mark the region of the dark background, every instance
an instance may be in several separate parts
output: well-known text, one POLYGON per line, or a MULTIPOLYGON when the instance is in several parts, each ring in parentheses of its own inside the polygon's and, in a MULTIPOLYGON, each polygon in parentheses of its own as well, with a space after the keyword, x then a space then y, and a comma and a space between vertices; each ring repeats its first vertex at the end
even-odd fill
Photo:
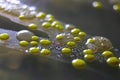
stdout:
MULTIPOLYGON (((92 7, 92 1, 94 0, 21 0, 22 2, 31 6, 36 6, 38 10, 53 14, 56 18, 57 19, 63 22, 68 23, 75 25, 81 29, 82 30, 86 32, 90 35, 95 35, 104 36, 110 39, 113 44, 116 48, 120 49, 120 36, 119 38, 120 30, 120 13, 115 12, 112 8, 112 5, 107 2, 109 1, 105 0, 101 0, 103 4, 104 5, 102 9, 96 9, 92 7)), ((53 60, 46 60, 46 62, 43 62, 41 57, 40 59, 32 56, 27 56, 20 61, 23 63, 21 63, 19 68, 13 69, 12 69, 8 66, 4 65, 4 63, 0 64, 0 80, 120 80, 120 70, 118 69, 110 68, 109 66, 103 65, 99 63, 95 63, 89 64, 89 65, 88 69, 84 70, 77 70, 75 69, 69 64, 64 63, 53 60)))

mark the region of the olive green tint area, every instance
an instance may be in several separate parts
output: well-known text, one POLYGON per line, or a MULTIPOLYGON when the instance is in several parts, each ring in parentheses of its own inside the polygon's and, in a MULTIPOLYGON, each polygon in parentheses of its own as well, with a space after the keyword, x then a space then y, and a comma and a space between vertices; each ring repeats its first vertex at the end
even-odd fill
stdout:
MULTIPOLYGON (((83 70, 77 70, 73 68, 71 64, 70 64, 59 62, 55 60, 39 56, 33 55, 31 56, 14 50, 3 48, 5 47, 0 47, 0 80, 119 80, 120 78, 120 70, 115 68, 112 68, 106 65, 106 63, 102 64, 96 61, 92 63, 86 62, 87 64, 87 68, 83 70)), ((75 25, 82 30, 91 35, 99 35, 107 37, 112 41, 114 46, 120 48, 120 41, 119 43, 120 37, 117 35, 120 34, 120 27, 119 29, 120 23, 120 15, 117 13, 112 9, 112 5, 107 2, 107 0, 96 0, 98 1, 102 1, 103 5, 103 9, 99 9, 93 8, 92 3, 93 0, 20 0, 24 3, 37 7, 38 10, 48 13, 53 14, 58 20, 75 25)), ((29 29, 22 26, 11 22, 11 21, 0 16, 0 27, 12 30, 18 31, 24 29, 29 29)), ((39 31, 32 31, 38 36, 42 36, 42 37, 46 36, 46 34, 38 32, 39 31)), ((33 41, 38 41, 38 39, 33 39, 33 41)), ((88 52, 88 54, 93 54, 89 52, 88 52)))

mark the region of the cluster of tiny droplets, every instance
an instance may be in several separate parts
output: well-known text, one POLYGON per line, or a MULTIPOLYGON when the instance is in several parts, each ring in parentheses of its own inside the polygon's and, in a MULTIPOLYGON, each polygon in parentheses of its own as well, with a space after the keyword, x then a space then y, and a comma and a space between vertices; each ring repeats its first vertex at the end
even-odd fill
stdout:
MULTIPOLYGON (((120 67, 120 60, 116 57, 115 57, 113 52, 111 51, 112 45, 110 41, 107 38, 98 36, 96 37, 92 37, 88 35, 84 32, 72 25, 68 24, 64 24, 57 20, 55 18, 53 15, 44 13, 45 12, 38 12, 34 9, 30 9, 30 7, 19 2, 17 3, 13 3, 8 0, 3 0, 0 2, 0 8, 8 12, 8 13, 17 14, 14 16, 18 16, 19 20, 24 21, 22 22, 29 20, 27 19, 32 19, 35 18, 40 24, 33 23, 34 21, 33 22, 28 24, 28 26, 29 30, 27 30, 23 30, 18 32, 16 36, 16 37, 19 41, 19 46, 20 44, 21 48, 27 52, 32 55, 40 55, 48 57, 52 57, 56 59, 60 60, 64 62, 72 62, 73 67, 77 68, 78 69, 84 69, 86 66, 86 62, 93 62, 97 60, 100 61, 106 61, 107 64, 114 67, 120 67), (35 35, 32 32, 28 31, 31 30, 33 31, 38 30, 40 29, 49 35, 49 39, 43 38, 40 37, 35 35), (36 13, 33 15, 29 14, 33 11, 36 13), (10 8, 9 9, 6 5, 10 6, 10 8), (2 5, 1 4, 4 3, 4 6, 2 5), (20 5, 23 5, 21 8, 20 5), (23 12, 25 13, 20 13, 23 12), (32 18, 31 17, 32 15, 32 18)), ((9 34, 5 33, 4 33, 0 35, 0 39, 4 41, 8 39, 9 39, 9 34)), ((101 3, 97 3, 97 6, 96 5, 96 3, 92 4, 97 7, 97 8, 101 8, 101 3)))

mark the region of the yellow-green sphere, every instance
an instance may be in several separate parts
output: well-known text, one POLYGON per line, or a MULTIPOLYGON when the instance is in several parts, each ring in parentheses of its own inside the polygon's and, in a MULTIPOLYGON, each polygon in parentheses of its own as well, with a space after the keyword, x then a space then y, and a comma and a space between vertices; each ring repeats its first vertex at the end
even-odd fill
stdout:
POLYGON ((94 54, 93 50, 89 49, 87 49, 83 50, 84 55, 85 54, 89 54, 93 55, 94 54))
POLYGON ((30 40, 35 41, 39 41, 39 36, 32 36, 32 39, 30 40))
POLYGON ((43 28, 48 29, 52 26, 51 25, 49 22, 43 22, 42 25, 43 28))
POLYGON ((55 28, 56 28, 56 25, 60 25, 62 24, 58 21, 53 21, 51 24, 52 27, 55 28))
POLYGON ((115 4, 114 6, 113 4, 113 9, 118 12, 120 12, 120 4, 115 4))
POLYGON ((59 31, 63 31, 64 29, 65 28, 61 25, 56 25, 55 28, 59 31))
POLYGON ((30 44, 32 46, 38 46, 38 42, 36 41, 31 41, 30 44))
POLYGON ((116 57, 111 57, 106 60, 107 64, 114 67, 118 67, 118 66, 120 62, 118 58, 116 57))
POLYGON ((72 54, 72 50, 69 48, 63 48, 62 50, 62 54, 68 56, 72 54))
POLYGON ((32 23, 33 24, 29 24, 28 27, 30 30, 37 30, 38 26, 36 24, 32 23))
POLYGON ((78 34, 80 31, 80 29, 76 28, 75 28, 71 30, 71 34, 75 35, 79 35, 78 34))
POLYGON ((56 37, 57 40, 62 40, 64 38, 62 34, 58 34, 56 37))
POLYGON ((40 44, 44 46, 50 46, 51 45, 51 41, 47 39, 42 39, 41 41, 40 39, 40 44))
POLYGON ((76 42, 80 42, 81 40, 81 38, 79 37, 74 37, 74 41, 76 42))
POLYGON ((104 51, 102 54, 102 55, 104 58, 108 58, 113 56, 113 53, 110 51, 104 51))
POLYGON ((95 56, 90 54, 85 54, 84 57, 85 60, 91 62, 93 62, 95 60, 95 56))
POLYGON ((0 40, 8 40, 10 37, 11 36, 7 33, 1 33, 0 36, 0 40))
POLYGON ((89 38, 86 43, 87 44, 91 43, 95 43, 95 40, 91 38, 89 38))
POLYGON ((22 20, 26 19, 26 16, 25 15, 21 15, 20 14, 19 19, 22 20))
POLYGON ((35 47, 31 47, 30 49, 29 47, 29 52, 33 55, 38 55, 40 52, 39 48, 35 47))
POLYGON ((22 41, 20 41, 19 44, 21 47, 27 47, 29 44, 29 42, 24 40, 22 41))
POLYGON ((51 55, 51 51, 48 49, 42 49, 40 52, 41 55, 46 56, 50 56, 51 55))
POLYGON ((98 9, 104 8, 103 7, 103 6, 101 2, 95 1, 94 1, 92 5, 94 5, 92 6, 98 9))
POLYGON ((76 47, 76 43, 74 41, 71 41, 67 42, 67 47, 71 48, 75 48, 76 47))
POLYGON ((85 69, 86 68, 86 64, 84 60, 80 59, 74 59, 73 61, 72 59, 72 64, 74 68, 79 69, 85 69))
POLYGON ((78 36, 82 38, 85 37, 86 37, 87 34, 84 32, 80 32, 79 31, 78 36))

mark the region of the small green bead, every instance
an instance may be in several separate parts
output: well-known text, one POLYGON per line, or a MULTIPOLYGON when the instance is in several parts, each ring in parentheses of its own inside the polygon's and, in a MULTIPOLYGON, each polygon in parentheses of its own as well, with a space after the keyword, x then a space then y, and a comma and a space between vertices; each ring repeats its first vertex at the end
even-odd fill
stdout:
POLYGON ((85 54, 84 57, 85 60, 91 62, 93 62, 95 60, 95 56, 90 54, 85 54))
POLYGON ((19 45, 22 47, 26 47, 30 44, 29 43, 28 41, 23 41, 25 40, 21 41, 20 40, 19 45))
POLYGON ((71 48, 75 48, 76 47, 76 43, 74 41, 71 41, 67 42, 67 47, 71 48))
POLYGON ((95 1, 93 3, 93 7, 98 8, 96 9, 100 9, 104 7, 103 6, 101 2, 95 1))
POLYGON ((86 44, 93 43, 91 44, 95 43, 95 40, 91 38, 89 38, 86 43, 86 44))
POLYGON ((113 53, 110 51, 104 51, 102 54, 102 55, 104 58, 108 58, 113 56, 113 53))
POLYGON ((55 28, 59 31, 63 31, 64 29, 65 28, 61 25, 56 25, 55 28))
POLYGON ((108 58, 106 62, 107 62, 107 64, 113 67, 118 67, 118 66, 120 62, 118 58, 116 57, 111 57, 109 58, 108 58))
POLYGON ((25 15, 21 15, 20 14, 19 19, 22 20, 26 19, 26 16, 25 15))
POLYGON ((36 18, 41 19, 45 18, 46 14, 43 12, 41 12, 37 14, 36 17, 36 18))
POLYGON ((74 37, 74 41, 76 42, 80 42, 82 40, 78 37, 74 37))
POLYGON ((39 48, 34 47, 30 47, 32 48, 29 48, 29 52, 33 55, 38 55, 40 52, 39 48))
POLYGON ((51 25, 53 28, 56 28, 56 25, 60 25, 62 24, 58 21, 53 21, 51 25))
POLYGON ((38 42, 36 41, 31 41, 30 44, 32 46, 38 46, 38 42))
POLYGON ((40 39, 40 44, 43 46, 50 46, 51 45, 51 41, 46 39, 42 39, 41 41, 40 39))
POLYGON ((84 55, 85 54, 89 54, 93 55, 94 54, 93 50, 89 49, 87 49, 83 50, 84 55))
POLYGON ((49 22, 43 22, 42 25, 43 28, 48 29, 52 26, 51 25, 49 22))
POLYGON ((0 36, 0 40, 8 40, 10 37, 11 36, 7 33, 1 33, 0 36))
POLYGON ((46 56, 50 56, 51 55, 51 51, 48 49, 42 49, 40 52, 41 55, 46 56))
POLYGON ((39 37, 37 36, 32 36, 32 39, 30 40, 35 41, 39 41, 39 37))
POLYGON ((82 38, 85 37, 86 37, 87 34, 84 32, 79 32, 78 36, 82 38))
POLYGON ((58 34, 56 37, 57 40, 62 40, 64 38, 62 34, 58 34))
POLYGON ((68 56, 72 54, 72 50, 69 48, 63 48, 62 50, 62 54, 68 56))
POLYGON ((33 24, 29 24, 28 27, 30 30, 37 30, 38 26, 37 25, 32 23, 33 24))
POLYGON ((75 28, 71 30, 71 34, 75 35, 79 35, 78 34, 80 31, 80 29, 76 28, 75 28))
POLYGON ((72 64, 74 68, 79 69, 85 69, 86 68, 86 64, 84 60, 80 59, 74 59, 73 61, 72 59, 72 64))

